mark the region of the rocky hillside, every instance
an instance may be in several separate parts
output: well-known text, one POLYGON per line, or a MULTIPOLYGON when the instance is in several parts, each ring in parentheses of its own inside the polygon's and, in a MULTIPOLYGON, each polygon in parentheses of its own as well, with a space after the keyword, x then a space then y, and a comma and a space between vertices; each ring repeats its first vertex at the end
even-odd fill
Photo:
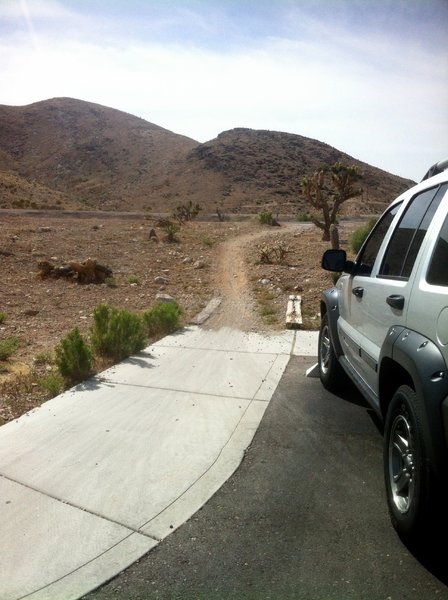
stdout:
POLYGON ((0 106, 0 207, 31 208, 55 208, 169 212, 177 205, 190 200, 200 203, 208 213, 219 207, 228 212, 257 212, 268 208, 281 213, 294 213, 304 208, 298 203, 301 178, 324 164, 331 164, 338 160, 359 165, 363 173, 363 197, 351 203, 350 212, 377 212, 402 190, 410 186, 411 182, 361 162, 321 142, 293 134, 245 129, 236 129, 221 133, 216 139, 202 144, 126 113, 95 104, 67 98, 57 98, 22 107, 0 106))

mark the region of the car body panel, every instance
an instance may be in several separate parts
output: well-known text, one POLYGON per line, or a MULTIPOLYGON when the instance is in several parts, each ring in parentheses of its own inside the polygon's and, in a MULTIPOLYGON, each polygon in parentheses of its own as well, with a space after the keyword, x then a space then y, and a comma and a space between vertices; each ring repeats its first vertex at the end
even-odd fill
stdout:
POLYGON ((385 212, 383 218, 389 213, 387 230, 381 240, 384 228, 377 224, 359 252, 354 263, 347 262, 347 271, 338 280, 335 287, 322 295, 322 310, 328 314, 332 341, 336 357, 345 371, 374 409, 384 420, 392 395, 404 383, 414 389, 424 406, 423 428, 431 466, 439 475, 447 476, 448 402, 448 284, 444 274, 448 267, 448 170, 425 180, 399 196, 385 212), (396 261, 401 262, 397 249, 407 235, 409 240, 403 250, 403 266, 411 255, 410 268, 399 277, 384 268, 394 264, 386 256, 394 240, 396 261), (437 266, 443 284, 432 284, 427 276, 437 243, 443 246, 442 256, 447 256, 446 264, 437 266), (371 242, 376 254, 364 268, 363 253, 376 230, 377 239, 371 242), (414 229, 406 223, 407 214, 412 219, 411 207, 417 215, 420 210, 423 216, 414 229))

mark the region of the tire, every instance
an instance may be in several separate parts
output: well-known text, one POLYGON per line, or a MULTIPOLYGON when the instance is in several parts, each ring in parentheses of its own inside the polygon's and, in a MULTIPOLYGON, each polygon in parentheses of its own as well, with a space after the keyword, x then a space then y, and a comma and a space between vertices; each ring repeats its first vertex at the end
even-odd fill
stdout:
POLYGON ((346 380, 346 376, 338 360, 334 351, 327 314, 322 316, 318 342, 318 363, 320 380, 325 388, 332 392, 340 390, 346 380))
POLYGON ((427 452, 422 426, 422 406, 418 396, 414 390, 406 385, 402 385, 395 393, 391 401, 386 418, 384 436, 384 472, 387 500, 392 524, 401 538, 406 542, 419 542, 430 525, 432 515, 431 492, 433 485, 432 478, 427 459, 427 452))

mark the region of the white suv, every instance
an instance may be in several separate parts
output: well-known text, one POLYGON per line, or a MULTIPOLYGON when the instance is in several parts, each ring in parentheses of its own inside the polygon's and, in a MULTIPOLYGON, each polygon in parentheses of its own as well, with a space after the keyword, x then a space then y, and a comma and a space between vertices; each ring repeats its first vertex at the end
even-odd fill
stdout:
POLYGON ((323 385, 332 392, 341 387, 347 374, 384 422, 384 467, 386 491, 391 519, 398 533, 408 541, 418 540, 434 514, 434 508, 447 481, 448 435, 448 159, 431 168, 421 183, 403 193, 386 210, 363 245, 354 262, 348 261, 343 250, 329 250, 323 255, 322 266, 329 271, 344 272, 333 288, 323 293, 321 303, 321 328, 319 338, 319 373, 323 385))

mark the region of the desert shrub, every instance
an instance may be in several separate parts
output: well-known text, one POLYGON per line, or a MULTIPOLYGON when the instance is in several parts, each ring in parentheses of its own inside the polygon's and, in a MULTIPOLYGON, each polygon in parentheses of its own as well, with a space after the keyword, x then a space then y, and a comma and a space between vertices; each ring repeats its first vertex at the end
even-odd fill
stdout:
POLYGON ((177 219, 181 223, 186 221, 190 221, 197 217, 202 208, 199 204, 195 204, 195 206, 191 200, 186 204, 182 204, 184 205, 177 206, 172 216, 177 219))
POLYGON ((115 361, 119 361, 142 350, 146 346, 146 341, 143 322, 140 316, 123 309, 112 308, 105 304, 101 304, 95 309, 93 315, 94 323, 91 329, 91 342, 95 353, 102 357, 113 359, 115 361))
POLYGON ((140 280, 137 275, 131 274, 128 278, 128 280, 129 284, 133 284, 140 285, 140 280))
POLYGON ((170 242, 174 242, 178 241, 175 235, 180 231, 181 225, 173 222, 168 219, 160 219, 158 224, 162 228, 166 235, 166 241, 170 242))
POLYGON ((334 285, 336 285, 337 282, 340 277, 341 277, 342 273, 340 272, 334 272, 330 274, 334 285))
POLYGON ((52 398, 56 396, 61 393, 64 389, 64 378, 58 373, 49 373, 43 377, 38 379, 38 385, 43 389, 49 393, 52 398))
POLYGON ((274 262, 281 264, 285 261, 287 254, 291 252, 290 248, 283 243, 281 242, 277 242, 273 247, 272 252, 273 250, 274 258, 274 262))
POLYGON ((258 216, 259 222, 262 224, 272 225, 273 219, 272 212, 266 212, 268 211, 264 212, 261 212, 258 216))
POLYGON ((303 211, 302 213, 298 214, 297 219, 300 222, 310 222, 312 221, 312 217, 309 211, 303 211))
POLYGON ((80 333, 78 328, 76 327, 68 333, 56 347, 55 351, 56 355, 55 362, 60 373, 64 379, 73 384, 81 382, 90 376, 92 372, 92 368, 93 358, 91 349, 80 333))
POLYGON ((110 277, 106 277, 105 281, 104 281, 107 286, 111 288, 116 288, 117 286, 117 284, 115 278, 112 276, 108 276, 110 277))
POLYGON ((358 253, 367 237, 374 226, 378 220, 375 218, 371 218, 366 224, 359 228, 354 231, 351 237, 351 241, 350 243, 352 251, 356 254, 358 253))
POLYGON ((214 243, 215 243, 213 239, 212 239, 208 236, 204 236, 201 241, 203 245, 209 247, 213 247, 214 243))
POLYGON ((0 341, 0 361, 4 361, 14 354, 17 349, 19 345, 19 340, 15 337, 10 337, 0 341))
POLYGON ((5 312, 1 311, 0 312, 0 324, 1 324, 5 321, 7 316, 5 312))
POLYGON ((53 357, 51 353, 49 352, 41 352, 37 354, 36 355, 33 360, 36 365, 40 365, 51 364, 53 363, 53 357))
POLYGON ((286 258, 287 254, 291 252, 290 248, 281 242, 277 242, 271 245, 265 243, 257 245, 257 249, 259 254, 259 262, 263 264, 283 264, 286 258))
POLYGON ((170 333, 180 328, 180 320, 182 313, 181 307, 175 302, 166 303, 164 302, 160 302, 151 309, 143 313, 143 321, 148 334, 149 336, 170 333))
POLYGON ((271 247, 266 244, 260 244, 256 246, 258 251, 259 258, 259 262, 263 264, 272 264, 271 247))
POLYGON ((276 310, 273 303, 275 296, 271 291, 263 288, 260 290, 256 290, 257 304, 257 309, 259 314, 267 324, 274 324, 277 320, 276 314, 276 310))

